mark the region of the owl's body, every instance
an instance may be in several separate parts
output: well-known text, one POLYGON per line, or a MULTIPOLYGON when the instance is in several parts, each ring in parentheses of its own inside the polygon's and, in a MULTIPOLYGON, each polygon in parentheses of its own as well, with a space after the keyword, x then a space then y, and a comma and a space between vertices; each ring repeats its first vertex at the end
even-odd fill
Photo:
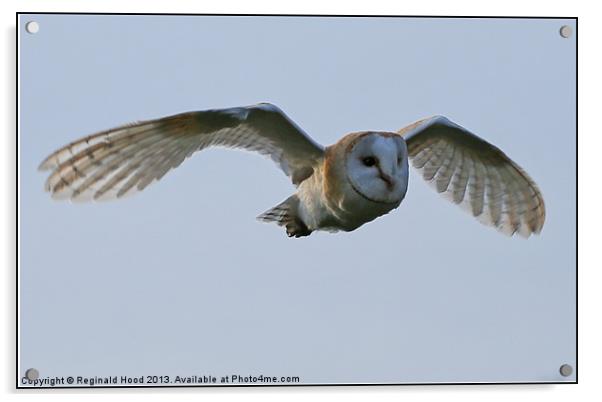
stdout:
POLYGON ((185 113, 108 130, 70 143, 47 157, 40 166, 40 170, 53 169, 45 187, 56 198, 77 201, 115 199, 142 190, 180 164, 195 152, 211 146, 239 148, 270 156, 291 179, 298 190, 287 199, 258 217, 262 221, 274 222, 285 227, 288 235, 296 237, 306 236, 317 230, 336 231, 351 231, 397 208, 404 199, 408 186, 409 159, 427 181, 454 203, 461 205, 482 222, 510 235, 518 233, 525 237, 541 231, 545 218, 544 202, 537 186, 521 168, 497 148, 445 118, 437 116, 419 121, 394 133, 369 131, 348 134, 331 146, 324 148, 317 144, 277 107, 266 103, 253 106, 185 113))
POLYGON ((401 138, 394 133, 380 132, 362 132, 348 134, 335 144, 325 149, 324 158, 313 168, 313 174, 299 184, 297 192, 276 207, 259 216, 260 220, 277 222, 285 226, 289 235, 299 237, 307 235, 316 230, 337 231, 351 231, 398 207, 403 199, 407 190, 408 178, 408 162, 405 144, 397 139, 401 138), (354 182, 352 178, 355 169, 364 170, 362 159, 376 153, 380 154, 378 165, 372 168, 371 175, 367 180, 354 182), (348 154, 359 151, 357 159, 363 166, 349 166, 348 154), (372 187, 362 189, 367 185, 372 187), (366 149, 357 149, 362 146, 366 149))

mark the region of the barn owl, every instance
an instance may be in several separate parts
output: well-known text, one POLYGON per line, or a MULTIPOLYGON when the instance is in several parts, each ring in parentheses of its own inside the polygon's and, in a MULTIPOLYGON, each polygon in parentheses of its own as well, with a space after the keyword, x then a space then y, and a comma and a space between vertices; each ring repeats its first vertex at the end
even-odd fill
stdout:
POLYGON ((315 142, 281 110, 272 104, 262 103, 252 106, 189 112, 158 119, 131 124, 90 135, 60 148, 45 159, 40 166, 40 170, 52 170, 45 186, 53 198, 77 201, 116 199, 144 189, 196 152, 211 146, 221 146, 258 152, 272 158, 297 188, 296 192, 281 203, 258 216, 259 220, 284 226, 289 237, 309 236, 315 230, 338 231, 351 231, 397 208, 405 198, 409 176, 409 161, 436 190, 454 203, 463 206, 480 221, 508 235, 519 234, 524 237, 541 232, 545 218, 545 210, 543 198, 537 186, 527 173, 499 149, 442 116, 435 116, 418 121, 396 132, 363 131, 348 134, 331 146, 323 147, 315 142))

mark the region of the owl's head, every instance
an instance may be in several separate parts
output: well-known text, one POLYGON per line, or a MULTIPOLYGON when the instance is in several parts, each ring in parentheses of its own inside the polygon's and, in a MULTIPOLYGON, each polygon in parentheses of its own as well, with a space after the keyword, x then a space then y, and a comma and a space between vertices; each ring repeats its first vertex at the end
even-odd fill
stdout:
POLYGON ((406 143, 402 137, 394 133, 380 132, 367 132, 359 135, 350 143, 346 151, 345 163, 348 180, 355 191, 368 200, 379 203, 398 203, 402 201, 407 191, 408 179, 408 155, 406 143))

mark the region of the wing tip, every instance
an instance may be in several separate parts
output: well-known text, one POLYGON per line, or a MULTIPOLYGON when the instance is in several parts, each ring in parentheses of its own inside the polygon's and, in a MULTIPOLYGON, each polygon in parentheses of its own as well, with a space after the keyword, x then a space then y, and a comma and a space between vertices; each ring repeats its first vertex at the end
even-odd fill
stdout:
POLYGON ((48 188, 46 191, 51 193, 51 196, 52 200, 59 201, 71 200, 72 199, 71 194, 71 192, 65 191, 52 191, 48 188))
POLYGON ((53 155, 50 155, 41 162, 38 166, 37 170, 40 171, 47 171, 56 166, 56 163, 52 163, 51 160, 51 159, 53 155))
POLYGON ((518 237, 522 238, 526 240, 532 236, 538 236, 541 234, 543 227, 543 222, 539 224, 535 227, 530 226, 525 222, 521 222, 517 227, 513 227, 505 224, 495 225, 495 228, 501 233, 509 237, 515 237, 514 235, 518 234, 518 237))

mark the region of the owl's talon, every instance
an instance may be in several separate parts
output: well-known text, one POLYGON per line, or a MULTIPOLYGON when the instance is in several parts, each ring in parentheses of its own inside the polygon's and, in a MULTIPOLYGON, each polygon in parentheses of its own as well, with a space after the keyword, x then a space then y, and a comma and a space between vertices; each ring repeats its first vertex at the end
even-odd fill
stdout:
POLYGON ((297 238, 310 235, 312 232, 303 222, 298 219, 294 221, 286 224, 286 232, 288 237, 293 237, 297 238))

